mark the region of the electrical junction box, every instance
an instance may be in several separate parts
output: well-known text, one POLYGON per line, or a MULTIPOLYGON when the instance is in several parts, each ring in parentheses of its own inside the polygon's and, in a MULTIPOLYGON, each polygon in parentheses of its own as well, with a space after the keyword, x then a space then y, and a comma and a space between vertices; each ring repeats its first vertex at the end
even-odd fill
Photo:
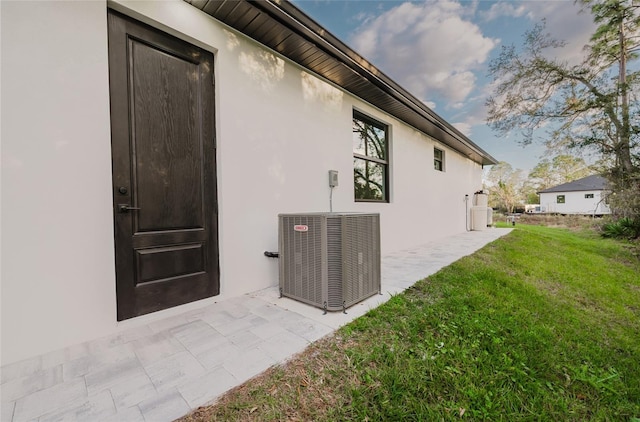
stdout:
POLYGON ((337 187, 338 185, 338 171, 334 170, 329 170, 329 186, 332 187, 337 187))

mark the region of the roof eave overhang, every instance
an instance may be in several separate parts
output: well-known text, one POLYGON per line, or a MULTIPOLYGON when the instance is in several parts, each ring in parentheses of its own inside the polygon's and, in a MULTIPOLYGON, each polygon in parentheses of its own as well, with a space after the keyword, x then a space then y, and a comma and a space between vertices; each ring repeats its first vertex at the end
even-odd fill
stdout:
POLYGON ((545 190, 537 192, 537 194, 550 193, 562 193, 579 192, 598 191, 602 191, 609 190, 605 187, 586 187, 584 188, 567 189, 559 190, 545 190))
POLYGON ((497 164, 498 161, 430 109, 423 103, 334 36, 299 9, 286 0, 263 0, 259 1, 239 0, 184 0, 218 20, 326 79, 420 131, 447 145, 472 160, 483 165, 497 164))

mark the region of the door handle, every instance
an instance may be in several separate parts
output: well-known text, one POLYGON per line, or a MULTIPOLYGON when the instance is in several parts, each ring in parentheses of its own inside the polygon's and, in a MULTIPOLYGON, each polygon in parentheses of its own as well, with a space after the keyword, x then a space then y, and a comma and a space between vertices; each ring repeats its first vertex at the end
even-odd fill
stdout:
POLYGON ((118 204, 118 211, 121 213, 126 213, 131 210, 140 210, 141 208, 136 207, 132 207, 126 204, 118 204))

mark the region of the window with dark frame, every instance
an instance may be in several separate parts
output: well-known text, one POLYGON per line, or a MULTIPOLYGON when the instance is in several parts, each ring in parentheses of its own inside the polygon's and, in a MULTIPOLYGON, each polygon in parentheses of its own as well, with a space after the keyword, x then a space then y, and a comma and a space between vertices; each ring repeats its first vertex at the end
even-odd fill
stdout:
POLYGON ((359 112, 354 111, 352 128, 353 134, 354 185, 355 201, 388 202, 388 126, 381 123, 359 112))
POLYGON ((592 199, 594 198, 594 194, 592 193, 588 193, 584 195, 585 199, 592 199))
POLYGON ((434 169, 438 171, 444 171, 444 151, 434 147, 434 169))
POLYGON ((557 203, 563 203, 561 204, 565 203, 565 195, 557 195, 557 203))

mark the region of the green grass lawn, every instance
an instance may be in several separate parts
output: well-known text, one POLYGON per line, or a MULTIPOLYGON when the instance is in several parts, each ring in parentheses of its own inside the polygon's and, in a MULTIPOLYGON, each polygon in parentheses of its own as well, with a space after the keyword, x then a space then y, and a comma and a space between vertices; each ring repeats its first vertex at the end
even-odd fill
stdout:
POLYGON ((225 395, 215 406, 198 410, 184 420, 351 420, 364 421, 499 420, 600 421, 605 420, 640 421, 640 261, 629 247, 620 242, 600 238, 594 233, 520 225, 509 235, 460 260, 339 330, 336 334, 319 341, 284 366, 274 368, 225 395))

